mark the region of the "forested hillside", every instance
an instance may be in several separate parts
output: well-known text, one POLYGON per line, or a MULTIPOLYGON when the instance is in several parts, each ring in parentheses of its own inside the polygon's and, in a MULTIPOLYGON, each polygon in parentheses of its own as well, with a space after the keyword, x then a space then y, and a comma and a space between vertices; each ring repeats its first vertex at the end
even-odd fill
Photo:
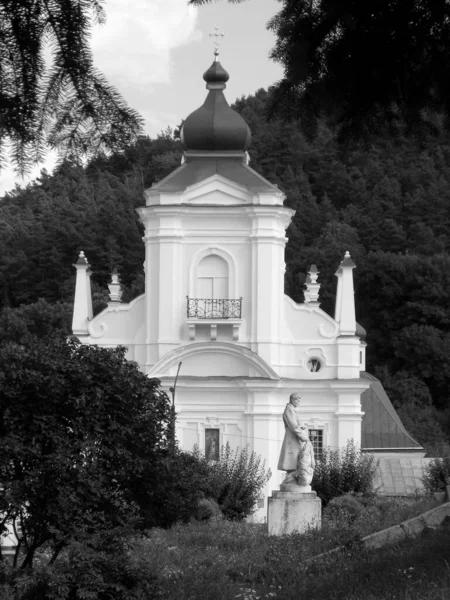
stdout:
MULTIPOLYGON (((374 139, 367 145, 338 146, 331 128, 323 124, 315 144, 307 145, 296 123, 266 122, 263 116, 269 93, 260 89, 255 95, 238 100, 234 106, 246 119, 252 131, 251 166, 287 193, 287 204, 298 211, 288 232, 286 292, 297 301, 302 301, 305 275, 310 263, 316 263, 320 272, 322 307, 332 314, 335 289, 334 272, 347 249, 356 263, 355 278, 358 320, 368 331, 367 369, 382 380, 410 430, 424 443, 440 442, 449 431, 450 313, 448 306, 450 294, 450 139, 445 135, 420 139, 402 138, 393 143, 374 139)), ((154 140, 144 138, 122 156, 93 161, 87 168, 62 165, 53 176, 43 173, 38 182, 6 195, 0 202, 0 309, 34 303, 41 297, 50 302, 72 302, 75 272, 72 265, 82 248, 93 266, 94 298, 98 310, 106 298, 106 284, 112 267, 117 266, 126 289, 125 301, 143 292, 144 247, 141 238, 143 232, 134 209, 143 204, 143 190, 179 165, 182 147, 169 130, 154 140)))

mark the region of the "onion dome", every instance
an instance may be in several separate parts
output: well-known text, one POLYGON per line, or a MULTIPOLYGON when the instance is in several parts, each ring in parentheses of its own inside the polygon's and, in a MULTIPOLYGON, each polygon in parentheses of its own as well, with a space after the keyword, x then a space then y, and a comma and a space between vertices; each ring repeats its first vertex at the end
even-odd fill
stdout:
POLYGON ((181 141, 184 149, 188 151, 225 151, 244 152, 248 149, 251 139, 251 132, 245 120, 229 106, 223 92, 230 76, 216 59, 203 76, 209 92, 203 105, 188 116, 183 125, 181 132, 181 141))

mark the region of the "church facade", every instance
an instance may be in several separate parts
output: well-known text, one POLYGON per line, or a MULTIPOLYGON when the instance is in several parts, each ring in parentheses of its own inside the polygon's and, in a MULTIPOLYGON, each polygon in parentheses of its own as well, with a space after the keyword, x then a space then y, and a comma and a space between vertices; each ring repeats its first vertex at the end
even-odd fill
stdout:
POLYGON ((280 485, 282 474, 276 470, 284 429, 281 416, 290 394, 298 391, 302 397, 300 410, 317 454, 325 447, 339 448, 351 438, 372 452, 403 454, 420 453, 422 449, 404 429, 388 398, 373 390, 376 380, 365 374, 365 331, 356 323, 353 281, 355 265, 349 253, 336 258, 337 291, 334 319, 320 309, 318 271, 314 264, 309 269, 303 303, 298 304, 284 294, 286 230, 295 212, 283 205, 285 194, 249 166, 250 130, 242 117, 230 108, 223 93, 228 75, 217 59, 204 75, 208 92, 205 103, 185 120, 181 133, 184 154, 181 166, 145 192, 145 205, 137 210, 145 228, 145 293, 128 304, 122 303, 118 273, 112 274, 108 307, 93 318, 88 259, 81 252, 78 261, 72 332, 84 343, 110 347, 126 345, 129 359, 137 362, 144 373, 160 379, 165 390, 176 384, 177 436, 181 446, 189 451, 196 444, 212 459, 217 458, 220 447, 228 442, 234 448, 247 446, 263 457, 273 473, 264 495, 280 485))

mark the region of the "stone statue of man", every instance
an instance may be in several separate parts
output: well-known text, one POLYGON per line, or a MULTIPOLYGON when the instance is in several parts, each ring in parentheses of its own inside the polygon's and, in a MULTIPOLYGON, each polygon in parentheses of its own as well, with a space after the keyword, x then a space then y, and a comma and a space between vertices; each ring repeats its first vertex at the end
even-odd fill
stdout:
POLYGON ((308 430, 300 423, 300 416, 297 409, 300 404, 301 396, 297 393, 292 393, 283 414, 283 419, 285 427, 285 433, 277 469, 287 471, 287 475, 282 485, 292 484, 303 487, 310 486, 314 471, 315 464, 313 447, 309 439, 308 430))

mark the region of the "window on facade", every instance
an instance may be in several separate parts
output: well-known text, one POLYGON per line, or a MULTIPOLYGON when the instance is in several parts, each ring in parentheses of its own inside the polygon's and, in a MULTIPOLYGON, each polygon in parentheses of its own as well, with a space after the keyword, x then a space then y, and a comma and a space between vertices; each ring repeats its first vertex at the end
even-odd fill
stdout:
POLYGON ((205 429, 205 456, 207 460, 215 461, 219 461, 220 447, 220 429, 205 429))
POLYGON ((198 277, 197 294, 197 298, 220 299, 225 299, 229 297, 229 285, 228 264, 224 259, 217 255, 212 254, 202 259, 198 266, 197 277, 198 277))
POLYGON ((323 429, 309 429, 309 436, 313 447, 315 460, 319 460, 322 456, 323 452, 323 429))
POLYGON ((318 358, 310 358, 307 363, 307 365, 308 369, 312 372, 318 372, 321 368, 322 367, 321 362, 318 358))

